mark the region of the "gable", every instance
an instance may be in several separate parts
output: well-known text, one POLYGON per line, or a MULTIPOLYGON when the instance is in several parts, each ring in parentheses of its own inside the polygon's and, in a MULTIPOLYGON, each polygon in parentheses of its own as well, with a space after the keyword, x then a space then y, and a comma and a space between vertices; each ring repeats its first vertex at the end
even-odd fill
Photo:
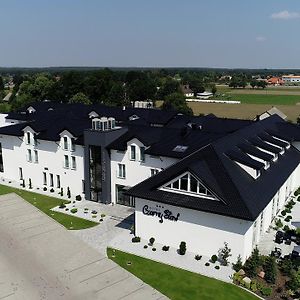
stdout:
POLYGON ((215 200, 219 201, 210 189, 205 186, 196 176, 189 172, 186 172, 178 176, 165 184, 158 189, 160 189, 164 191, 176 193, 181 193, 186 194, 197 197, 206 198, 211 200, 215 200))

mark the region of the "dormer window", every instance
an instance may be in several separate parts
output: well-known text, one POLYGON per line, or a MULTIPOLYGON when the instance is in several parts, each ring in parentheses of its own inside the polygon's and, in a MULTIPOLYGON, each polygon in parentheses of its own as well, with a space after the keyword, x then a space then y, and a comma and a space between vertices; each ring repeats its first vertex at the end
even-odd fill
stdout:
POLYGON ((94 118, 92 121, 92 129, 101 131, 105 131, 110 130, 115 128, 115 119, 113 118, 109 118, 103 117, 101 118, 94 118))
POLYGON ((31 140, 30 132, 27 132, 26 135, 26 144, 30 144, 31 140))
POLYGON ((63 148, 64 150, 68 150, 68 139, 65 135, 65 137, 63 137, 63 148))
POLYGON ((194 176, 188 172, 177 178, 171 182, 167 183, 162 189, 166 191, 183 193, 184 194, 194 194, 194 195, 216 200, 215 198, 209 190, 194 176))
POLYGON ((71 151, 73 151, 74 153, 75 149, 75 141, 72 137, 71 140, 71 151))

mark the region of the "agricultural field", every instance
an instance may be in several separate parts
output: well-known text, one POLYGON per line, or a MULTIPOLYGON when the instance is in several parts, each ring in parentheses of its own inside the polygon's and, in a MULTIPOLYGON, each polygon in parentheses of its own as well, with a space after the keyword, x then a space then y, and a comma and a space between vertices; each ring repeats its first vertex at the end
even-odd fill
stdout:
POLYGON ((209 103, 189 102, 187 106, 191 107, 195 115, 212 113, 219 117, 231 118, 248 119, 254 119, 258 115, 266 111, 275 106, 284 113, 286 114, 289 121, 296 122, 297 118, 300 114, 300 105, 280 105, 258 104, 223 104, 209 103))

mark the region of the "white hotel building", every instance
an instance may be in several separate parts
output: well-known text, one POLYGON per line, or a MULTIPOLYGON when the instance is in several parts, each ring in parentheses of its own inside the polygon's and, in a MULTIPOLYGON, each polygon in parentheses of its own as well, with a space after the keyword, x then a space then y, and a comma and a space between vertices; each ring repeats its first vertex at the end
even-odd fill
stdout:
POLYGON ((157 242, 175 247, 182 241, 186 241, 188 250, 208 256, 216 254, 226 241, 232 250, 232 261, 240 254, 244 260, 248 257, 292 192, 299 186, 300 178, 300 129, 275 115, 259 121, 221 119, 214 116, 194 117, 151 109, 128 108, 124 109, 101 106, 70 105, 46 102, 32 104, 23 111, 9 114, 0 130, 0 178, 5 182, 14 181, 29 187, 30 183, 36 192, 51 191, 55 194, 62 191, 65 196, 69 188, 72 197, 79 195, 87 200, 135 207, 135 234, 145 239, 155 237, 157 242))

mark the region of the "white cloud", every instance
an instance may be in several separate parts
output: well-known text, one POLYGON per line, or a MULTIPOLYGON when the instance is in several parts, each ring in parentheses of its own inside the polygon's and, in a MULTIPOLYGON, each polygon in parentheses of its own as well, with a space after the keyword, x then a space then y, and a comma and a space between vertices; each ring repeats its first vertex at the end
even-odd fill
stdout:
POLYGON ((273 13, 271 16, 272 20, 273 19, 288 20, 298 18, 300 18, 300 13, 296 12, 290 12, 286 10, 282 10, 284 11, 281 11, 277 13, 273 13))
POLYGON ((266 38, 263 36, 257 36, 256 39, 257 42, 262 42, 266 41, 266 38))

